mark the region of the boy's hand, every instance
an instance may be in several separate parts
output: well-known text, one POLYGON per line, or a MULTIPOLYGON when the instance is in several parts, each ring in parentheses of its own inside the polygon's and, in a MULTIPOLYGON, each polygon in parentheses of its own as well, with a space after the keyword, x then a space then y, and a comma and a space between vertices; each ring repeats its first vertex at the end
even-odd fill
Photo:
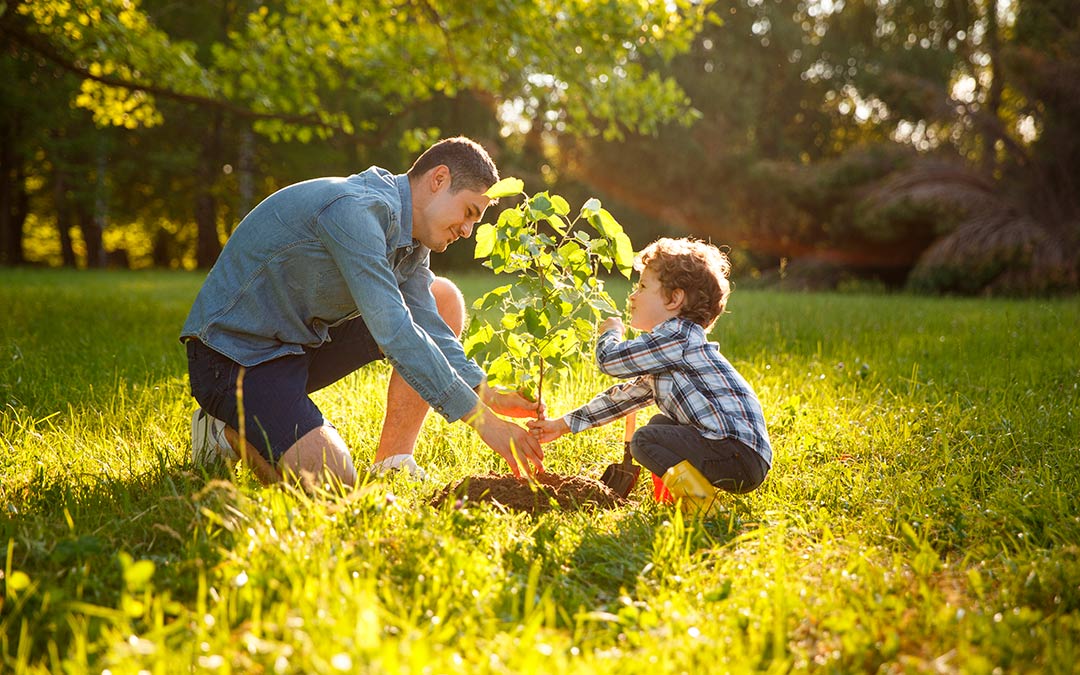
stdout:
POLYGON ((542 443, 552 442, 571 430, 563 417, 552 420, 535 420, 527 422, 527 426, 531 434, 542 443))
POLYGON ((478 393, 482 401, 493 411, 501 415, 512 417, 522 417, 543 418, 546 408, 542 401, 530 401, 519 393, 507 389, 490 387, 486 383, 482 383, 478 389, 478 393))
POLYGON ((601 334, 613 329, 617 331, 620 337, 624 336, 625 330, 624 325, 620 317, 614 316, 606 319, 599 325, 598 332, 601 334))

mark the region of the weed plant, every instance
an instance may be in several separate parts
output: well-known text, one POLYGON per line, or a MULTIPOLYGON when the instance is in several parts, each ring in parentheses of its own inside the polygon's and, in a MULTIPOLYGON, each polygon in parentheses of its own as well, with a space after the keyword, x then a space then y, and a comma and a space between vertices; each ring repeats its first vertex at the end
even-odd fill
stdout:
MULTIPOLYGON (((429 507, 428 497, 447 481, 507 468, 465 426, 429 416, 416 453, 435 480, 422 485, 400 478, 370 483, 345 496, 261 487, 245 472, 195 469, 189 459, 190 400, 178 331, 201 281, 199 274, 0 270, 0 551, 0 672, 323 672, 612 673, 713 672, 1074 672, 1080 653, 1080 360, 1077 347, 1080 301, 957 299, 736 291, 712 335, 760 394, 772 437, 776 463, 761 490, 726 500, 722 516, 701 521, 654 502, 644 481, 626 508, 608 512, 559 512, 532 517, 484 503, 429 507)), ((389 369, 375 364, 314 396, 364 466, 375 451, 389 369)), ((548 471, 593 476, 622 455, 618 424, 565 438, 546 447, 548 471)), ((610 381, 586 367, 548 395, 551 415, 583 402, 610 381)), ((470 301, 495 284, 491 277, 458 278, 470 301)))

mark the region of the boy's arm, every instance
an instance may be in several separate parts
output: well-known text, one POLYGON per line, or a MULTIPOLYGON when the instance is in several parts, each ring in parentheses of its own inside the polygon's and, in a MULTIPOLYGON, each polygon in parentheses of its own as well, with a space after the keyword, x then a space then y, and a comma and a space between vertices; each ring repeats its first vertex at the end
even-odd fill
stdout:
POLYGON ((565 415, 564 419, 570 431, 575 433, 611 422, 639 409, 646 407, 654 401, 653 389, 647 378, 641 377, 628 382, 615 385, 606 390, 581 407, 565 415))
POLYGON ((606 374, 622 378, 632 377, 668 371, 682 363, 685 346, 688 336, 680 322, 671 322, 660 326, 651 332, 643 334, 632 340, 622 341, 616 330, 609 330, 601 335, 597 344, 597 360, 600 370, 606 374))

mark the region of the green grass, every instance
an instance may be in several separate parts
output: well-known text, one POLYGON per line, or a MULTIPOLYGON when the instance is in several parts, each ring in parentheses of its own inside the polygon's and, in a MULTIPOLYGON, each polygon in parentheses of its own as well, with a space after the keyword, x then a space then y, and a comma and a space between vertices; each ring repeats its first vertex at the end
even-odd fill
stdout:
MULTIPOLYGON (((189 464, 186 365, 176 335, 202 278, 198 274, 2 270, 0 274, 0 483, 3 589, 0 600, 0 671, 5 672, 596 672, 1074 672, 1080 653, 1080 375, 1078 299, 1013 301, 737 291, 713 335, 760 395, 772 435, 776 465, 760 491, 726 501, 727 513, 713 520, 684 519, 674 510, 653 504, 643 483, 626 509, 605 513, 557 512, 534 518, 485 506, 433 509, 426 500, 442 484, 472 474, 506 470, 469 429, 430 416, 416 453, 436 479, 425 486, 399 480, 373 484, 344 498, 261 488, 248 476, 206 475, 189 464)), ((338 426, 361 466, 371 460, 381 419, 387 368, 375 365, 316 395, 320 406, 338 426)), ((547 445, 548 470, 592 476, 621 455, 621 427, 613 425, 547 445)), ((547 397, 553 415, 582 402, 606 382, 589 366, 547 397)), ((468 297, 477 297, 489 279, 460 279, 468 297)))

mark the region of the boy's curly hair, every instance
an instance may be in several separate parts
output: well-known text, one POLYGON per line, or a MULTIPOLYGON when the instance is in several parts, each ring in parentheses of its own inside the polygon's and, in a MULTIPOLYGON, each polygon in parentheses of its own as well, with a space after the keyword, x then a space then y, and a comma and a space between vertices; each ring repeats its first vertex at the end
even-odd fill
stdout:
POLYGON ((695 322, 707 330, 724 311, 730 291, 728 276, 730 272, 730 262, 726 254, 712 244, 691 238, 660 238, 642 250, 635 261, 634 268, 640 272, 647 267, 658 277, 666 298, 670 299, 672 292, 676 289, 682 289, 686 298, 680 310, 680 316, 695 322))

